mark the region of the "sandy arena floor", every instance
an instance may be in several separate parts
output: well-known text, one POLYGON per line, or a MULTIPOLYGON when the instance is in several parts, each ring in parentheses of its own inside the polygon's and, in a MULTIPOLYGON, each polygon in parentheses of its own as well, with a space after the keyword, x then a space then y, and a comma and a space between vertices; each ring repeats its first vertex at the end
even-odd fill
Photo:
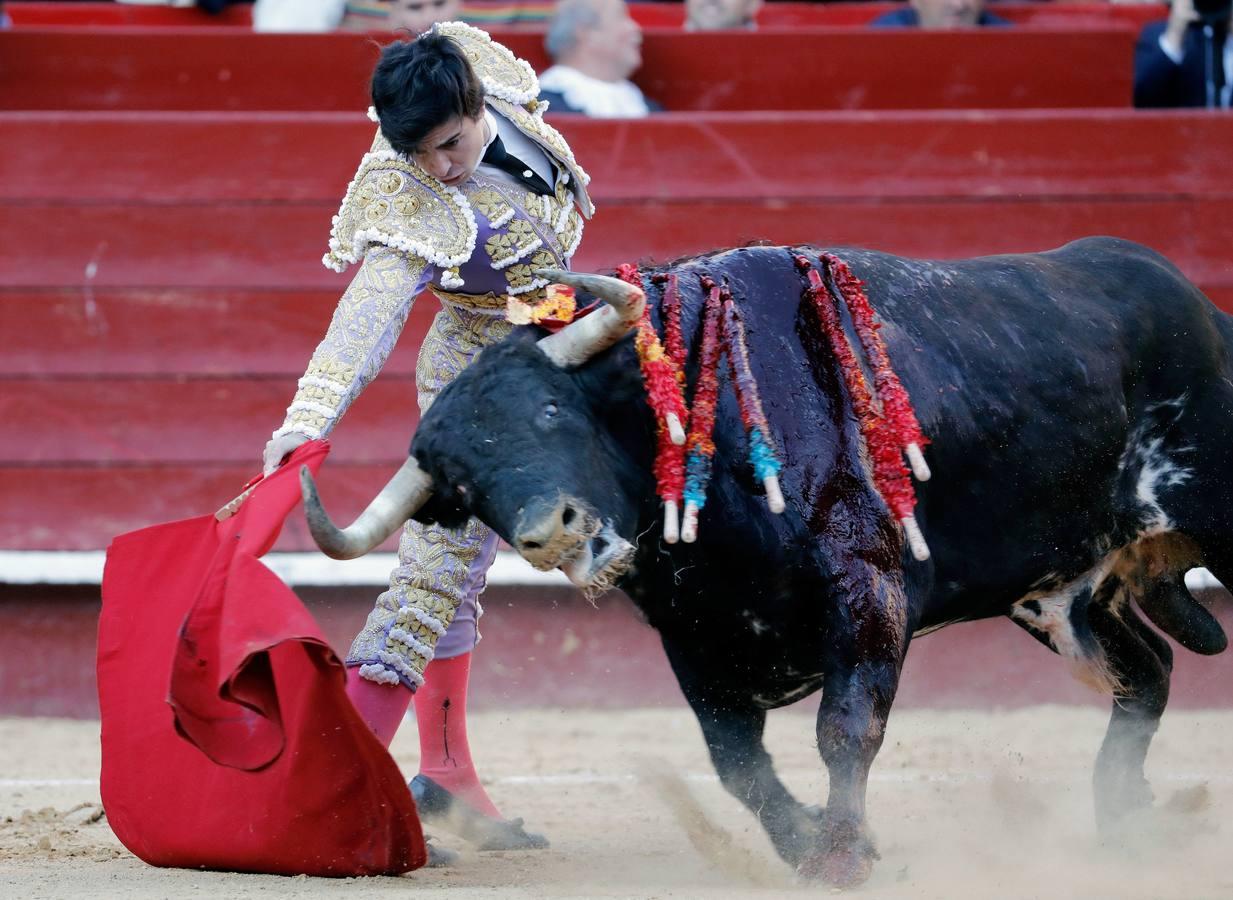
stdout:
MULTIPOLYGON (((422 870, 399 878, 329 880, 155 869, 132 857, 113 836, 99 805, 97 723, 39 719, 0 719, 0 896, 21 898, 330 897, 364 898, 438 894, 460 897, 735 897, 826 892, 799 884, 774 855, 752 817, 723 791, 712 773, 695 722, 686 710, 593 712, 544 710, 475 715, 471 732, 493 796, 505 811, 550 836, 554 846, 541 853, 465 854, 453 869, 422 870), (682 792, 654 788, 654 772, 671 773, 682 792)), ((1167 716, 1148 763, 1160 806, 1120 847, 1102 845, 1093 830, 1089 784, 1091 763, 1103 733, 1106 715, 1093 709, 1038 708, 1013 712, 906 712, 894 717, 871 784, 868 806, 883 858, 858 896, 885 898, 1225 898, 1233 896, 1233 869, 1228 865, 1233 803, 1233 712, 1182 712, 1167 716)), ((767 742, 787 783, 802 797, 821 799, 825 780, 813 746, 812 718, 799 708, 772 715, 767 742)), ((409 722, 394 745, 395 756, 408 774, 415 768, 414 727, 409 722)))

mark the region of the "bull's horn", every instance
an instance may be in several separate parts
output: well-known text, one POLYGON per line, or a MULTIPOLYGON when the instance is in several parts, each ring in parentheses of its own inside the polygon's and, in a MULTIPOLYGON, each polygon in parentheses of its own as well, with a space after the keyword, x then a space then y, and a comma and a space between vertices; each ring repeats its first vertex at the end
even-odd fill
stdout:
POLYGON ((336 559, 352 559, 364 555, 380 544, 411 517, 431 495, 432 479, 418 467, 414 457, 410 457, 350 526, 341 530, 332 522, 321 503, 313 477, 307 466, 302 466, 300 473, 302 492, 309 529, 315 542, 326 555, 336 559))
POLYGON ((645 295, 640 288, 615 278, 597 275, 575 273, 553 269, 540 269, 535 273, 554 282, 588 291, 606 302, 605 307, 568 325, 560 331, 540 339, 537 345, 553 362, 562 367, 576 366, 619 341, 639 322, 645 305, 645 295))

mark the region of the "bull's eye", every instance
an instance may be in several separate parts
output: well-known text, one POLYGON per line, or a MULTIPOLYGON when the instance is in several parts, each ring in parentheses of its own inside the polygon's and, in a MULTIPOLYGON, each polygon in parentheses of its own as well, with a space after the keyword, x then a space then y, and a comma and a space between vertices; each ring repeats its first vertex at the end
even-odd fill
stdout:
POLYGON ((554 418, 559 414, 559 409, 556 403, 550 401, 545 406, 543 412, 545 418, 554 418))
POLYGON ((466 496, 468 492, 466 485, 458 484, 455 488, 456 492, 461 496, 466 496))

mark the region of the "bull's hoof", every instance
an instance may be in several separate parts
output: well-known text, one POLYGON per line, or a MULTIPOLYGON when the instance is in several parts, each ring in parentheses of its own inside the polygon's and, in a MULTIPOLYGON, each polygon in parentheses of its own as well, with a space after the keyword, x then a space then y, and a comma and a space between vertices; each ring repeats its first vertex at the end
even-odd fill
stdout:
POLYGON ((841 889, 854 888, 864 883, 870 876, 874 861, 880 857, 873 845, 860 826, 852 823, 828 823, 823 826, 818 848, 814 853, 804 858, 797 868, 798 875, 807 880, 820 882, 841 889))
POLYGON ((1095 794, 1095 811, 1098 830, 1103 837, 1117 836, 1128 820, 1132 820, 1151 810, 1154 802, 1154 795, 1147 781, 1140 776, 1117 780, 1097 778, 1095 794))
POLYGON ((823 883, 839 889, 849 889, 861 886, 870 876, 874 862, 873 857, 854 850, 819 853, 805 859, 797 868, 798 875, 807 880, 823 883))

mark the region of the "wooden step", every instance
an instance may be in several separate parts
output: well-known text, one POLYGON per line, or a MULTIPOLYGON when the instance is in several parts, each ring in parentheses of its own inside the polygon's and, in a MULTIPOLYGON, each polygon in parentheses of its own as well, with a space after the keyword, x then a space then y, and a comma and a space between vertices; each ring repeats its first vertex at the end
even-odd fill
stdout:
MULTIPOLYGON (((77 288, 38 290, 0 290, 0 333, 13 336, 0 356, 0 376, 98 377, 119 376, 189 376, 298 378, 325 332, 341 293, 332 290, 300 291, 188 288, 108 288, 85 292, 77 288)), ((401 340, 382 373, 406 378, 414 374, 415 348, 441 305, 428 293, 415 302, 401 340)))
MULTIPOLYGON (((297 374, 278 378, 130 378, 102 377, 0 381, 0 414, 6 425, 0 433, 0 467, 31 467, 167 465, 256 465, 272 432, 281 425, 295 390, 297 374)), ((331 457, 342 462, 395 464, 405 457, 419 417, 414 379, 383 373, 345 413, 331 457)), ((409 354, 416 345, 414 335, 405 347, 409 354)))
MULTIPOLYGON (((88 304, 79 290, 0 291, 0 333, 17 336, 0 356, 0 390, 17 391, 26 380, 55 379, 161 378, 187 380, 204 378, 265 379, 289 386, 301 375, 337 303, 338 295, 325 291, 299 295, 277 292, 198 289, 111 289, 97 292, 88 304)), ((382 371, 381 378, 413 378, 417 348, 440 303, 427 294, 416 302, 398 345, 382 371)), ((1233 315, 1233 282, 1199 285, 1217 306, 1233 315)))
MULTIPOLYGON (((592 178, 591 191, 602 212, 607 202, 636 200, 905 198, 1229 196, 1233 191, 1224 169, 1225 149, 1233 144, 1233 118, 1194 111, 1079 110, 1023 110, 986 112, 678 113, 636 122, 567 118, 559 126, 592 178)), ((0 202, 125 203, 311 202, 337 206, 375 130, 361 113, 308 113, 0 112, 0 202)))
MULTIPOLYGON (((1223 284, 1233 280, 1233 264, 1227 237, 1233 233, 1233 204, 1220 197, 1178 200, 994 197, 950 200, 724 201, 611 203, 589 224, 574 267, 593 270, 650 257, 662 259, 760 240, 864 246, 912 256, 941 258, 1047 249, 1086 235, 1107 234, 1140 241, 1165 254, 1195 281, 1223 284)), ((200 287, 326 291, 342 293, 348 277, 327 271, 319 262, 326 243, 333 204, 257 205, 237 204, 141 206, 102 204, 80 207, 32 203, 9 208, 0 223, 0 288, 200 287), (29 235, 36 230, 41 236, 38 254, 29 247, 29 235)))
MULTIPOLYGON (((966 29, 930 33, 917 29, 769 28, 756 31, 683 32, 676 29, 647 31, 642 46, 643 65, 634 77, 645 92, 669 110, 969 109, 1130 107, 1134 27, 1103 28, 1015 29, 966 29)), ((367 85, 379 50, 365 34, 259 34, 232 28, 204 28, 183 31, 154 28, 66 29, 14 29, 0 33, 0 108, 78 110, 364 110, 368 104, 367 85)), ((541 33, 494 30, 493 36, 542 72, 548 65, 541 33)))
MULTIPOLYGON (((66 27, 131 26, 177 28, 221 26, 251 27, 251 8, 244 4, 225 6, 220 14, 208 14, 200 9, 99 2, 34 2, 18 0, 4 6, 17 27, 66 27)), ((997 2, 996 14, 1020 25, 1072 26, 1124 23, 1134 26, 1167 18, 1168 8, 1163 4, 1151 3, 1133 4, 1048 2, 997 2)), ((837 26, 862 27, 884 13, 902 7, 897 3, 882 2, 826 3, 778 2, 762 6, 756 18, 761 27, 804 27, 837 26)), ((645 28, 680 28, 684 21, 683 4, 656 2, 632 2, 628 4, 631 17, 645 28)), ((479 23, 491 20, 496 11, 508 12, 521 6, 535 11, 538 16, 546 1, 513 4, 505 0, 468 0, 463 13, 464 20, 479 23)))
MULTIPOLYGON (((248 464, 210 465, 58 466, 0 467, 0 548, 8 550, 85 550, 105 548, 114 535, 160 523, 212 513, 238 495, 249 479, 261 471, 259 458, 248 464)), ((336 519, 348 521, 360 512, 391 476, 395 468, 386 464, 351 464, 327 461, 318 478, 323 500, 336 519)), ((310 550, 313 545, 300 515, 291 515, 275 549, 284 550, 310 550)), ((396 541, 390 540, 384 549, 396 549, 396 541)))

